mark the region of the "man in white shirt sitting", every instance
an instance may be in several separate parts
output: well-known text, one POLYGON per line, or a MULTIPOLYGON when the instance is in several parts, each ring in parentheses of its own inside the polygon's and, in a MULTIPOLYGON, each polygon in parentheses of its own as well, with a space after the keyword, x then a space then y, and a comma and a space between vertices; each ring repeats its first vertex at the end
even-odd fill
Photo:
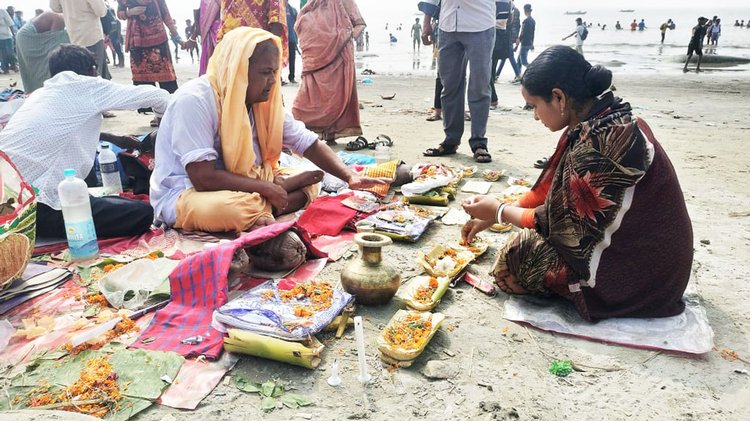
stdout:
POLYGON ((280 38, 258 28, 241 27, 228 32, 217 46, 209 62, 206 74, 183 85, 175 94, 162 120, 155 152, 156 165, 151 178, 150 194, 156 220, 181 229, 214 232, 241 232, 274 223, 276 216, 294 212, 306 206, 317 194, 317 184, 323 176, 322 171, 309 171, 294 175, 277 164, 283 147, 307 158, 323 170, 347 182, 352 189, 365 188, 386 183, 390 180, 361 177, 345 166, 334 152, 312 132, 283 109, 280 87, 281 51, 280 38))
MULTIPOLYGON (((137 141, 129 137, 100 134, 102 115, 105 110, 135 110, 142 107, 153 107, 156 112, 164 112, 169 98, 168 92, 151 86, 119 85, 98 77, 94 56, 86 48, 64 43, 50 54, 49 64, 51 77, 43 86, 28 97, 0 134, 0 147, 17 167, 25 180, 38 190, 37 219, 37 232, 40 237, 65 238, 65 232, 57 186, 64 179, 64 169, 75 169, 82 179, 92 171, 100 137, 120 147, 130 149, 138 146, 137 141)), ((92 212, 98 239, 136 235, 147 232, 153 219, 153 210, 147 203, 117 197, 91 198, 92 212)))

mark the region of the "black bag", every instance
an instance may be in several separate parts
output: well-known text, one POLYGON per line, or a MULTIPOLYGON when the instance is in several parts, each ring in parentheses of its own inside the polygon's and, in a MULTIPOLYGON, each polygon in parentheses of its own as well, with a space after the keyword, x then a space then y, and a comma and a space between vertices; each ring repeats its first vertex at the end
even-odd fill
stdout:
POLYGON ((581 39, 582 41, 587 39, 589 32, 587 28, 585 27, 584 26, 584 30, 581 35, 581 39))
POLYGON ((105 16, 101 17, 100 19, 104 35, 109 35, 111 31, 117 20, 114 10, 110 8, 105 16))

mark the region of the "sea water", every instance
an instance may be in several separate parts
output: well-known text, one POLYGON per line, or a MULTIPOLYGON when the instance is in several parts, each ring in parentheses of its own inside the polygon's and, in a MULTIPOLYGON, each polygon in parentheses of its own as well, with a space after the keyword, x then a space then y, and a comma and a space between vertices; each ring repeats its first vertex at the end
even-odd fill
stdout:
MULTIPOLYGON (((733 27, 735 20, 750 20, 750 7, 737 6, 742 2, 723 1, 710 4, 700 1, 685 0, 670 8, 659 2, 644 6, 643 2, 596 2, 590 1, 560 2, 528 0, 515 2, 523 20, 523 3, 531 3, 533 7, 532 17, 536 20, 535 49, 528 54, 530 61, 551 45, 575 45, 575 39, 561 40, 575 30, 576 16, 593 25, 583 47, 585 58, 594 64, 604 65, 616 73, 641 73, 680 74, 692 30, 699 16, 711 18, 716 14, 722 21, 722 34, 716 48, 703 47, 706 54, 750 58, 750 28, 733 27), (664 45, 660 43, 660 25, 670 19, 676 22, 676 29, 667 31, 664 45), (644 31, 629 31, 629 24, 634 20, 644 19, 647 27, 644 31), (584 15, 566 15, 565 11, 587 11, 584 15), (615 31, 615 23, 619 20, 624 29, 615 31), (635 9, 635 12, 620 12, 621 9, 635 9), (597 24, 607 26, 603 31, 597 24)), ((436 66, 432 46, 422 46, 417 54, 413 52, 410 31, 415 19, 424 16, 416 10, 417 0, 364 0, 357 2, 365 20, 370 37, 370 48, 356 53, 358 73, 367 68, 381 74, 408 75, 436 75, 436 66), (388 33, 393 33, 400 41, 392 44, 388 41, 388 33), (401 23, 401 31, 396 30, 401 23)), ((714 74, 732 74, 750 70, 750 64, 715 64, 705 61, 702 68, 714 74)), ((514 77, 507 63, 500 80, 510 80, 514 77)))

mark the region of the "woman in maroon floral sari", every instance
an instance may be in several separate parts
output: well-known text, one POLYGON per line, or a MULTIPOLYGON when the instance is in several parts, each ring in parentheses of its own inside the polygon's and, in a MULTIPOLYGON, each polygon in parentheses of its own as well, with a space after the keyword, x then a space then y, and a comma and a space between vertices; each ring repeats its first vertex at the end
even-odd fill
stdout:
POLYGON ((492 198, 478 197, 468 200, 463 207, 473 218, 463 227, 462 236, 469 241, 480 231, 498 222, 510 223, 525 229, 512 235, 498 254, 493 273, 500 288, 509 293, 556 294, 572 300, 583 319, 592 320, 613 317, 666 317, 681 313, 684 308, 682 297, 690 276, 693 254, 692 227, 678 180, 671 162, 646 123, 633 115, 630 105, 615 97, 610 90, 612 73, 603 67, 592 65, 569 47, 557 46, 544 51, 528 68, 522 79, 522 94, 541 122, 552 131, 564 130, 554 154, 530 192, 515 203, 503 204, 492 198))
MULTIPOLYGON (((130 61, 133 80, 134 85, 148 84, 155 85, 158 81, 160 88, 172 93, 178 88, 170 51, 169 40, 164 26, 166 25, 172 38, 179 41, 178 31, 167 7, 165 0, 118 0, 118 19, 127 20, 125 44, 125 51, 130 51, 130 61)), ((151 125, 156 125, 157 119, 151 125)))

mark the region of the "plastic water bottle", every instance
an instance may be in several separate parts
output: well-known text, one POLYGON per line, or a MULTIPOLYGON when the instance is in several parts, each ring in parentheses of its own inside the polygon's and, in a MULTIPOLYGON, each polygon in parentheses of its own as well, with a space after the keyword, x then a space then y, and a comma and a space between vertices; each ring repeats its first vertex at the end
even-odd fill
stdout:
POLYGON ((70 255, 73 261, 89 260, 97 257, 99 253, 95 228, 92 215, 88 190, 85 181, 77 177, 75 169, 66 169, 64 173, 65 179, 59 183, 58 190, 65 226, 70 255))
POLYGON ((378 163, 383 163, 387 162, 391 160, 391 152, 389 146, 382 144, 376 145, 375 153, 375 157, 378 163))
POLYGON ((123 192, 119 171, 117 165, 117 159, 113 151, 110 149, 108 144, 102 144, 99 156, 100 174, 101 172, 102 184, 107 195, 116 195, 123 192))

